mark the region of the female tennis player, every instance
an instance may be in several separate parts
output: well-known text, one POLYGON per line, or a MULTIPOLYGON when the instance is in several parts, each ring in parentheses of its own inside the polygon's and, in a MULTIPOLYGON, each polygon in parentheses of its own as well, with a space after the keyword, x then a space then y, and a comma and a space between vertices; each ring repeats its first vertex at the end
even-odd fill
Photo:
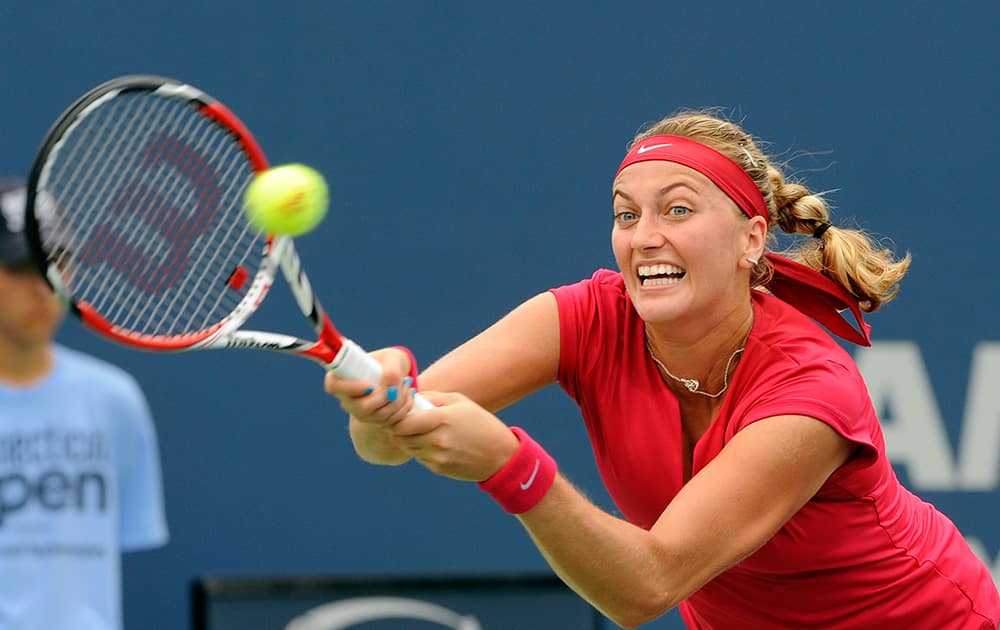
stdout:
POLYGON ((635 138, 613 180, 612 244, 619 271, 597 270, 590 278, 534 296, 419 375, 421 390, 438 408, 410 413, 412 387, 400 377, 416 369, 412 356, 397 348, 373 353, 386 370, 379 386, 327 376, 326 386, 349 414, 355 448, 365 461, 394 465, 415 458, 437 474, 479 482, 507 511, 516 514, 548 562, 569 585, 622 627, 638 626, 677 606, 689 628, 871 628, 996 629, 1000 620, 1000 596, 989 574, 949 518, 902 487, 889 463, 876 412, 855 362, 826 331, 867 346, 870 332, 861 311, 872 312, 894 297, 910 262, 878 247, 863 231, 832 226, 824 198, 788 180, 744 130, 711 112, 686 112, 662 120, 635 138), (555 461, 523 430, 503 424, 493 412, 557 381, 581 408, 602 477, 624 520, 598 509, 557 472, 555 461), (768 251, 773 227, 807 237, 787 258, 768 251), (838 311, 851 313, 853 326, 838 311))

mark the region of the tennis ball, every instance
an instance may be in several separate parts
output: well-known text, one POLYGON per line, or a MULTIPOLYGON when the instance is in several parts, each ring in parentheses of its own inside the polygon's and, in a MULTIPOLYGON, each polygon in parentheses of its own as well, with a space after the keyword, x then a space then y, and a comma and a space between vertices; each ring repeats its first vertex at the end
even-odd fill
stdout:
POLYGON ((328 189, 325 179, 318 171, 302 164, 287 164, 268 169, 257 174, 248 186, 244 196, 244 204, 250 223, 263 233, 295 236, 303 234, 315 228, 325 216, 328 205, 328 189))

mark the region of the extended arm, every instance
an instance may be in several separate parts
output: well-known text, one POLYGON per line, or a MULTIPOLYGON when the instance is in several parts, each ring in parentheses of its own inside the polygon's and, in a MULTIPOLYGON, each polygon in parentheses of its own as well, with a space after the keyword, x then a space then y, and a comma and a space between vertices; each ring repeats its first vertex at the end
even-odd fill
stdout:
MULTIPOLYGON (((543 555, 564 581, 622 627, 638 626, 672 608, 718 574, 750 555, 764 543, 817 492, 829 475, 848 459, 853 445, 819 420, 801 416, 779 416, 756 422, 739 432, 715 459, 688 482, 649 531, 612 516, 593 505, 560 476, 537 506, 518 516, 543 555)), ((509 441, 510 431, 496 418, 457 396, 429 394, 442 407, 409 415, 395 430, 409 433, 408 444, 420 461, 434 472, 462 479, 479 480, 490 477, 511 455, 518 443, 509 441)))

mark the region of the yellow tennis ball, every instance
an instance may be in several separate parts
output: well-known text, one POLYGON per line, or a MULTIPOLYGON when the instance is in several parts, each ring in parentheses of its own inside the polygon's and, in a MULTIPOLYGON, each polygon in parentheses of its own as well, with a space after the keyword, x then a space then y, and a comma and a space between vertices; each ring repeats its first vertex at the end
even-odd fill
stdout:
POLYGON ((325 216, 328 205, 328 189, 325 179, 318 171, 302 164, 288 164, 270 168, 256 175, 244 194, 244 206, 251 224, 261 232, 292 236, 303 234, 315 228, 325 216))

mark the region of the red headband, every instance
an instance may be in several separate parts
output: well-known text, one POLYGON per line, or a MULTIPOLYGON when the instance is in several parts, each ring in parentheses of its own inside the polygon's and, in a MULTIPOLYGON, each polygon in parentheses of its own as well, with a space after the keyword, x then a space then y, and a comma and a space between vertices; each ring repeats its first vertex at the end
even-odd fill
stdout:
POLYGON ((673 162, 687 166, 705 175, 733 200, 748 217, 763 216, 769 223, 769 213, 767 205, 758 187, 744 169, 720 152, 710 147, 687 138, 671 135, 653 135, 635 144, 625 157, 617 172, 616 176, 629 165, 639 162, 655 160, 673 162))
MULTIPOLYGON (((771 293, 822 324, 830 331, 847 340, 859 345, 870 346, 870 325, 864 321, 857 298, 827 276, 807 266, 782 256, 766 253, 774 273, 766 286, 771 293), (839 313, 848 308, 854 316, 860 330, 854 328, 839 313)), ((616 173, 616 177, 627 167, 638 162, 656 160, 677 163, 693 169, 704 175, 729 196, 748 217, 762 216, 770 223, 768 207, 760 190, 746 171, 735 162, 713 148, 684 137, 669 135, 652 135, 635 144, 625 157, 616 173)))

